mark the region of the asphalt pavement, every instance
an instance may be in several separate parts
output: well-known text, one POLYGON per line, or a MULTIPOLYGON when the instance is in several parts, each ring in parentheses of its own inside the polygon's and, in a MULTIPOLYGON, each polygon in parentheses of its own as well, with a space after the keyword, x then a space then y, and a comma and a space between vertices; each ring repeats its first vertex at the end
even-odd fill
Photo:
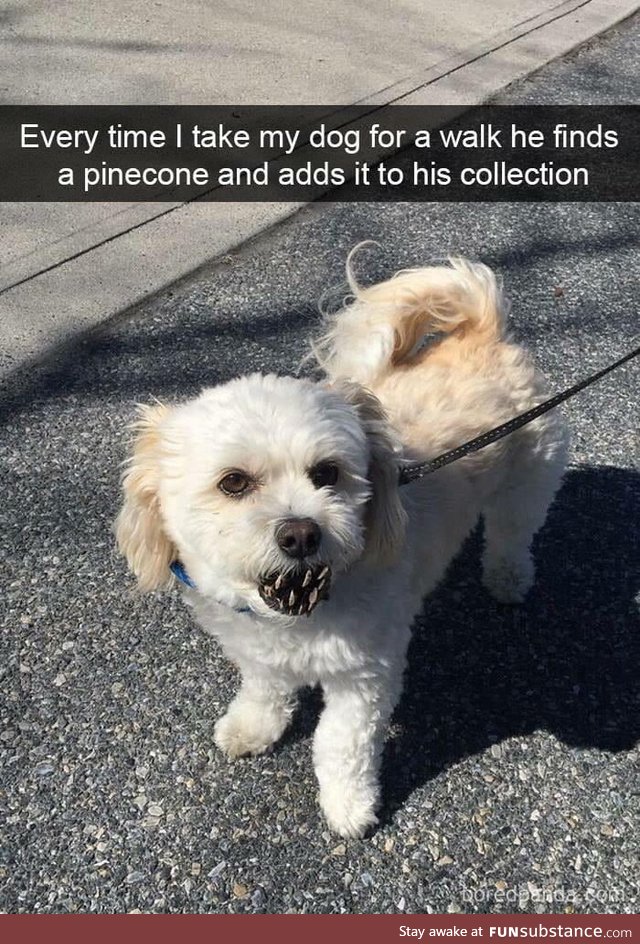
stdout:
MULTIPOLYGON (((318 692, 305 692, 294 725, 273 754, 229 764, 212 745, 212 727, 237 688, 237 675, 193 621, 177 590, 141 598, 114 550, 110 527, 118 507, 120 466, 136 401, 179 398, 249 370, 292 372, 318 322, 317 301, 327 288, 341 282, 346 252, 362 238, 380 242, 357 263, 362 280, 458 252, 484 261, 499 270, 512 301, 511 326, 559 390, 638 343, 638 207, 632 204, 314 205, 233 252, 8 381, 2 399, 2 642, 2 849, 0 909, 11 912, 638 912, 640 703, 638 367, 629 365, 566 407, 572 431, 571 469, 536 545, 539 579, 524 607, 504 608, 481 588, 477 532, 416 621, 404 696, 394 718, 384 758, 384 806, 379 830, 364 840, 341 840, 329 834, 318 810, 311 760, 311 736, 322 703, 318 692)), ((639 18, 507 91, 501 101, 627 101, 637 79, 639 18)))

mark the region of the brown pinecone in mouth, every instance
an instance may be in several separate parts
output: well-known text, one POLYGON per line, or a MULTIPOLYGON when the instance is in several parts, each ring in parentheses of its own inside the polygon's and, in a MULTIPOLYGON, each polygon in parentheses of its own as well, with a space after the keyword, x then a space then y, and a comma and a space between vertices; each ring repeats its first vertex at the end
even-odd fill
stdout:
POLYGON ((268 606, 282 614, 292 616, 309 615, 320 601, 328 598, 331 576, 330 567, 324 563, 312 564, 290 573, 273 573, 264 578, 258 586, 260 596, 268 606))

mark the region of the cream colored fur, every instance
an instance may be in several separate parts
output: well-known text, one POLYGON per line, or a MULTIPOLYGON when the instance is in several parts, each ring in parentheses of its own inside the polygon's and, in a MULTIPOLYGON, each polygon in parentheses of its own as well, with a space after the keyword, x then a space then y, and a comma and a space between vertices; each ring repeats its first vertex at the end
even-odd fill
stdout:
POLYGON ((558 413, 548 414, 508 438, 405 488, 398 487, 399 460, 431 458, 528 408, 545 396, 545 384, 524 351, 505 335, 506 313, 494 275, 487 267, 455 259, 450 266, 408 270, 379 285, 361 289, 350 274, 353 301, 330 320, 315 349, 328 381, 318 383, 286 377, 251 375, 211 389, 183 405, 143 409, 131 460, 124 477, 124 504, 117 523, 118 543, 144 590, 166 585, 170 560, 180 558, 198 589, 185 591, 204 629, 216 637, 243 674, 239 693, 215 727, 215 742, 230 757, 267 750, 282 736, 294 709, 297 688, 320 683, 326 702, 315 736, 313 753, 322 809, 332 829, 345 836, 360 836, 375 822, 379 798, 378 769, 387 723, 400 695, 411 623, 480 515, 485 521, 484 582, 491 593, 503 602, 521 602, 533 582, 532 540, 560 483, 566 456, 567 433, 558 413), (320 603, 309 617, 285 617, 270 609, 257 592, 261 576, 295 568, 276 541, 277 526, 290 517, 313 519, 321 529, 321 544, 308 563, 328 563, 333 575, 330 599, 320 603), (249 473, 256 486, 243 497, 229 497, 217 487, 226 472, 239 469, 249 473), (326 459, 339 465, 336 485, 315 488, 308 471, 326 459), (441 335, 423 347, 424 336, 441 335))

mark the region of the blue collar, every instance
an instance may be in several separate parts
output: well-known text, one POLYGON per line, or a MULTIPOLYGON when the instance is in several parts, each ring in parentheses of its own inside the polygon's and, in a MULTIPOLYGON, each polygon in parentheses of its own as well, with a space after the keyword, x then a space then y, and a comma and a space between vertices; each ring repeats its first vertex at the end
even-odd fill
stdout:
MULTIPOLYGON (((178 560, 175 560, 168 566, 173 575, 182 583, 190 589, 197 589, 195 584, 188 574, 182 562, 178 560)), ((236 613, 248 613, 252 612, 249 607, 239 608, 231 607, 236 613)))
POLYGON ((170 565, 169 569, 178 580, 190 588, 195 589, 195 584, 189 576, 186 571, 183 564, 179 560, 175 560, 170 565))

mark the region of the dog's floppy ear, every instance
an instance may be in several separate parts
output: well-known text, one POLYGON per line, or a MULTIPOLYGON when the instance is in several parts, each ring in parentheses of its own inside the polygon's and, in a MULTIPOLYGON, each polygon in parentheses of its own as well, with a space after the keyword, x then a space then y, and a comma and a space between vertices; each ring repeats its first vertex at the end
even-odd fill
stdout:
POLYGON ((370 464, 368 474, 373 493, 367 511, 367 538, 365 554, 367 558, 381 564, 393 560, 401 548, 406 531, 407 515, 400 499, 399 488, 399 469, 396 445, 390 431, 386 414, 379 400, 370 391, 356 383, 342 381, 335 384, 349 403, 356 408, 370 446, 370 464))
POLYGON ((140 405, 138 419, 132 427, 136 434, 133 451, 122 479, 124 502, 115 524, 115 530, 118 547, 138 581, 140 589, 147 591, 157 589, 169 583, 171 576, 169 566, 175 555, 175 548, 165 532, 160 510, 158 492, 161 437, 159 427, 171 410, 165 404, 140 405))

